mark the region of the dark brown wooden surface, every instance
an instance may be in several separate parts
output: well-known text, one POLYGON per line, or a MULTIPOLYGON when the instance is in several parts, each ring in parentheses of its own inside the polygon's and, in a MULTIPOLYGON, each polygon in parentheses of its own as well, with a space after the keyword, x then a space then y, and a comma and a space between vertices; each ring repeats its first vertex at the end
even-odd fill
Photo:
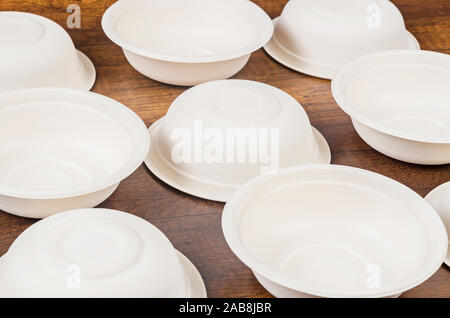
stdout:
MULTIPOLYGON (((220 223, 223 204, 207 201, 186 195, 163 184, 150 174, 145 166, 141 166, 134 174, 122 182, 118 189, 101 207, 125 211, 139 216, 153 223, 167 235, 174 245, 194 262, 205 280, 209 297, 266 297, 270 296, 257 282, 250 271, 235 257, 226 244, 221 229, 220 223)), ((319 129, 328 141, 331 148, 333 163, 358 167, 374 171, 392 178, 410 187, 423 196, 439 184, 450 180, 450 166, 427 167, 403 163, 379 154, 362 141, 353 129, 348 116, 341 111, 332 98, 329 81, 318 79, 297 73, 282 66, 268 57, 262 49, 253 54, 248 64, 235 78, 261 81, 282 89, 296 98, 306 110, 313 125, 319 129)), ((108 40, 101 28, 101 15, 115 0, 0 0, 0 10, 26 11, 48 17, 66 28, 66 7, 70 2, 81 5, 82 28, 68 30, 76 46, 91 58, 97 69, 97 81, 92 90, 120 101, 132 109, 149 125, 164 115, 172 100, 186 89, 157 83, 138 73, 126 61, 120 48, 108 40)), ((404 16, 408 29, 417 37, 423 49, 437 51, 450 54, 450 0, 393 0, 404 16)), ((450 269, 442 266, 437 273, 425 283, 403 294, 404 297, 450 297, 450 269)), ((0 212, 0 255, 6 252, 13 240, 35 220, 18 217, 0 212)), ((286 0, 261 0, 256 2, 273 18, 280 14, 286 0)))

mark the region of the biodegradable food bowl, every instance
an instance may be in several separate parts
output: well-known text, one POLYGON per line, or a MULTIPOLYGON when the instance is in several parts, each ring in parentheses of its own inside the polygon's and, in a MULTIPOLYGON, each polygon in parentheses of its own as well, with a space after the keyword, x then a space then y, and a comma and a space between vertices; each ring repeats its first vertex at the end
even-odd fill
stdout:
POLYGON ((435 273, 441 265, 446 254, 448 241, 447 234, 440 218, 428 203, 415 192, 394 180, 366 170, 336 165, 305 165, 283 169, 277 173, 256 178, 240 188, 226 204, 223 212, 222 225, 226 241, 238 258, 252 270, 259 281, 272 295, 279 297, 394 297, 422 283, 435 273))
POLYGON ((16 239, 0 263, 1 294, 5 297, 158 297, 206 297, 206 291, 202 278, 192 263, 174 248, 165 235, 150 223, 131 214, 107 209, 85 209, 64 212, 42 220, 32 225, 16 239))
POLYGON ((88 57, 76 49, 68 33, 56 23, 44 17, 28 13, 6 11, 0 13, 0 91, 37 87, 61 87, 88 90, 92 87, 95 81, 95 69, 88 57))
POLYGON ((345 65, 337 74, 332 83, 332 92, 337 103, 352 119, 354 127, 363 140, 377 151, 396 159, 412 163, 433 165, 450 163, 450 55, 427 51, 394 50, 376 53, 361 57, 345 65))
POLYGON ((123 48, 126 58, 135 69, 146 76, 164 83, 189 86, 209 81, 229 78, 242 69, 248 61, 250 54, 263 46, 271 37, 273 29, 270 19, 264 11, 250 1, 232 0, 138 0, 134 1, 118 1, 105 12, 102 21, 103 30, 111 40, 123 48))
POLYGON ((362 55, 378 51, 397 49, 407 49, 418 50, 420 47, 413 35, 406 30, 403 18, 399 10, 389 0, 291 0, 286 5, 280 17, 273 20, 275 27, 274 36, 264 47, 268 54, 282 64, 296 71, 324 79, 331 79, 340 66, 362 55))
POLYGON ((40 218, 66 210, 91 207, 98 205, 112 194, 122 180, 128 176, 142 163, 148 152, 149 142, 147 130, 144 123, 135 113, 125 106, 111 99, 94 93, 60 88, 34 88, 0 93, 0 210, 25 217, 40 218))
POLYGON ((254 177, 266 173, 272 173, 280 167, 308 163, 329 163, 331 158, 327 142, 319 132, 311 126, 307 114, 296 100, 286 93, 274 87, 261 83, 243 80, 223 80, 201 84, 186 91, 174 100, 165 116, 153 124, 149 129, 152 146, 145 162, 153 174, 166 183, 184 192, 203 198, 218 201, 226 201, 238 187, 254 177))
MULTIPOLYGON (((439 215, 444 223, 445 227, 446 227, 447 233, 450 233, 450 181, 443 184, 436 188, 427 195, 425 199, 429 202, 439 215)), ((444 261, 445 264, 450 267, 450 249, 449 247, 446 257, 444 261)), ((450 240, 449 243, 450 246, 450 240)))

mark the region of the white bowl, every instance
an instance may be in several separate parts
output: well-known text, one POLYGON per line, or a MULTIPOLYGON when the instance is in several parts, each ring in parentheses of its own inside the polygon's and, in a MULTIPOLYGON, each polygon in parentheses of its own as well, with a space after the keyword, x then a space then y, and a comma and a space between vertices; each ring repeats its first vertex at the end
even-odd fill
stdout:
POLYGON ((416 50, 420 49, 418 42, 406 29, 403 18, 399 10, 389 0, 291 0, 287 4, 279 18, 274 19, 275 30, 272 38, 264 47, 268 54, 282 64, 294 70, 320 78, 331 79, 339 67, 359 56, 374 52, 395 49, 409 49, 416 50))
MULTIPOLYGON (((430 192, 425 198, 437 212, 441 218, 445 226, 448 234, 450 231, 450 181, 439 186, 430 192)), ((450 240, 449 242, 449 248, 447 252, 446 258, 444 261, 445 264, 450 267, 450 240)))
POLYGON ((44 219, 34 224, 22 233, 14 242, 2 260, 0 267, 0 277, 2 281, 2 296, 9 297, 206 297, 206 292, 201 276, 189 260, 176 251, 165 235, 150 223, 131 214, 107 209, 87 209, 67 211, 44 219))
POLYGON ((0 13, 0 91, 37 87, 62 87, 89 90, 95 82, 95 69, 88 57, 76 49, 68 33, 56 23, 44 17, 28 13, 4 11, 0 13))
POLYGON ((243 80, 224 80, 201 84, 186 91, 174 100, 165 117, 153 124, 149 129, 152 146, 145 162, 154 175, 173 187, 182 191, 199 197, 217 201, 226 201, 239 186, 262 173, 271 173, 280 167, 308 163, 329 163, 331 158, 328 144, 321 134, 311 126, 307 114, 296 100, 286 93, 274 87, 261 83, 243 80))
POLYGON ((238 258, 252 270, 261 284, 273 295, 279 297, 394 297, 422 283, 438 270, 446 254, 448 238, 442 221, 429 204, 415 192, 398 182, 373 172, 350 167, 331 165, 304 165, 280 170, 277 174, 258 177, 241 187, 226 204, 223 212, 222 226, 226 241, 238 258))
POLYGON ((158 81, 170 84, 190 86, 209 81, 229 78, 242 69, 248 61, 250 54, 263 46, 271 37, 273 29, 270 19, 264 11, 250 1, 231 0, 137 0, 135 1, 119 1, 112 5, 105 13, 102 20, 102 26, 107 36, 118 45, 122 47, 127 59, 135 69, 146 76, 158 81))
POLYGON ((433 165, 450 163, 450 55, 427 51, 394 50, 376 53, 361 57, 345 65, 338 73, 332 82, 332 92, 337 103, 352 119, 354 127, 363 140, 376 150, 386 155, 396 159, 412 163, 433 165))
POLYGON ((111 99, 95 93, 59 88, 34 88, 0 93, 0 210, 26 217, 41 218, 60 211, 97 206, 112 194, 122 180, 128 176, 142 163, 148 152, 149 146, 148 134, 144 123, 135 113, 125 106, 111 99))

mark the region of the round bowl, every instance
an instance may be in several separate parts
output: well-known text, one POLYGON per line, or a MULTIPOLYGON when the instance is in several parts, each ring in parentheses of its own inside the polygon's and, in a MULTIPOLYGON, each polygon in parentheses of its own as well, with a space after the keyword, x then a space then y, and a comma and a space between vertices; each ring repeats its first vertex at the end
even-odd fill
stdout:
MULTIPOLYGON (((440 216, 446 228, 447 233, 450 233, 450 181, 439 186, 430 192, 425 198, 440 216)), ((446 257, 444 261, 445 264, 450 267, 450 240, 449 242, 449 246, 446 257)))
POLYGON ((305 165, 282 169, 276 174, 258 177, 241 187, 226 204, 223 212, 222 227, 227 243, 238 258, 252 270, 261 284, 273 295, 279 297, 395 297, 427 280, 441 265, 446 253, 448 238, 442 221, 429 204, 415 192, 394 180, 366 170, 336 165, 305 165))
POLYGON ((250 1, 232 0, 138 0, 136 1, 119 1, 112 5, 105 13, 102 20, 102 26, 106 34, 113 42, 122 47, 126 58, 135 69, 144 75, 160 82, 176 85, 190 86, 209 81, 229 78, 241 70, 247 62, 251 53, 262 47, 271 37, 273 29, 270 19, 264 11, 250 1))
POLYGON ((59 212, 72 209, 92 207, 98 205, 111 195, 122 180, 128 176, 142 163, 148 152, 149 140, 145 124, 135 113, 125 106, 113 100, 98 94, 77 90, 58 88, 34 88, 0 93, 0 210, 25 217, 40 218, 59 212))
POLYGON ((76 49, 68 33, 56 23, 44 17, 29 13, 5 11, 0 13, 0 91, 38 87, 61 87, 88 90, 94 85, 96 75, 94 66, 87 56, 76 49))
POLYGON ((307 114, 296 100, 286 93, 274 87, 261 83, 243 80, 224 80, 201 84, 186 91, 175 99, 165 116, 153 124, 149 129, 152 146, 148 156, 145 161, 152 173, 166 183, 184 192, 203 198, 223 202, 227 200, 238 187, 254 177, 266 173, 272 173, 280 167, 308 163, 329 163, 331 158, 327 142, 317 130, 311 127, 307 114))
POLYGON ((6 297, 163 297, 206 297, 206 292, 201 276, 189 260, 176 250, 164 234, 151 224, 140 218, 127 213, 105 209, 85 209, 64 212, 39 221, 23 232, 13 243, 0 264, 0 278, 2 282, 2 294, 6 297))
POLYGON ((420 49, 418 42, 406 29, 403 18, 399 10, 389 0, 291 0, 287 4, 279 18, 274 19, 275 30, 272 38, 264 47, 268 54, 282 64, 296 71, 324 79, 332 79, 339 67, 359 56, 378 51, 397 49, 409 49, 416 50, 420 49))
POLYGON ((337 74, 332 83, 332 92, 337 103, 352 119, 354 127, 363 140, 376 150, 388 156, 402 161, 419 164, 433 165, 450 163, 450 55, 427 51, 395 50, 375 53, 361 57, 345 65, 337 74))

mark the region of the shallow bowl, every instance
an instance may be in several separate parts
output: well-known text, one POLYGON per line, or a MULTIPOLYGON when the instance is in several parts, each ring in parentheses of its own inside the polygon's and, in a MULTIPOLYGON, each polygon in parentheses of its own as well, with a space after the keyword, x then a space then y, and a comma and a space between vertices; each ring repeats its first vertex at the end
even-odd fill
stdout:
POLYGON ((427 280, 441 265, 446 254, 448 239, 444 226, 438 215, 426 201, 409 188, 391 179, 369 171, 350 167, 331 165, 305 165, 282 169, 276 174, 258 177, 241 187, 226 204, 223 212, 222 227, 227 243, 238 258, 252 270, 261 284, 273 295, 279 297, 395 297, 427 280))
POLYGON ((148 152, 149 142, 147 130, 144 123, 133 111, 116 101, 95 93, 59 88, 36 88, 0 93, 0 210, 26 217, 40 218, 65 210, 92 207, 98 205, 111 195, 122 180, 131 174, 143 161, 148 152))
POLYGON ((34 224, 22 233, 14 242, 0 263, 1 293, 3 297, 146 297, 206 297, 206 291, 201 276, 189 260, 176 250, 164 234, 151 224, 144 220, 128 213, 105 209, 85 209, 64 212, 44 219, 34 224))
POLYGON ((402 161, 419 164, 434 165, 450 163, 450 56, 445 54, 427 51, 394 50, 375 53, 361 57, 345 65, 337 74, 332 83, 332 93, 337 103, 352 119, 354 127, 363 140, 376 150, 388 156, 402 161))
POLYGON ((203 198, 219 201, 226 201, 237 188, 255 176, 276 171, 280 167, 308 163, 329 163, 331 158, 327 142, 317 130, 311 126, 307 114, 296 100, 286 93, 272 86, 257 82, 242 80, 222 80, 199 85, 184 92, 173 102, 165 116, 153 124, 149 129, 152 147, 145 162, 153 174, 168 184, 184 192, 203 198))
POLYGON ((297 71, 320 78, 331 79, 340 67, 346 63, 362 55, 378 51, 397 49, 409 49, 416 50, 420 48, 416 38, 406 30, 403 18, 399 10, 389 0, 292 0, 287 3, 280 17, 274 19, 275 30, 272 39, 264 47, 268 54, 282 64, 297 71))

